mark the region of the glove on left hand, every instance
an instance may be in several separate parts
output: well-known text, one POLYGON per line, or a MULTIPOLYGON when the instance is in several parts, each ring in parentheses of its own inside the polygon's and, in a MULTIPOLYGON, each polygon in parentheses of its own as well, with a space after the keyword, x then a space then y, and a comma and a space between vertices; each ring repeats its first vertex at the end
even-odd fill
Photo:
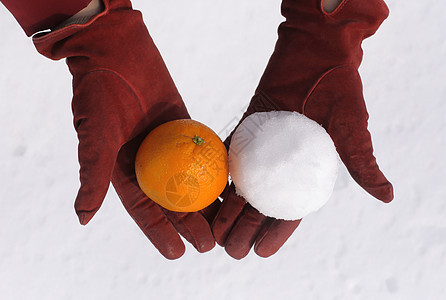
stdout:
MULTIPOLYGON (((383 0, 344 0, 331 14, 323 11, 322 0, 282 0, 282 14, 287 20, 280 25, 278 32, 279 37, 273 54, 264 73, 254 96, 243 118, 253 113, 275 110, 284 110, 300 112, 324 127, 333 140, 340 157, 349 171, 353 179, 371 195, 385 202, 390 202, 393 198, 393 187, 380 170, 373 155, 373 149, 370 134, 367 129, 368 115, 363 97, 361 80, 357 70, 361 62, 362 56, 361 42, 373 34, 388 15, 388 10, 383 0)), ((233 186, 222 196, 224 200, 213 224, 213 232, 216 240, 233 257, 239 259, 247 255, 251 247, 255 244, 254 250, 259 256, 266 257, 278 251, 301 221, 285 221, 266 217, 236 195, 233 186)), ((231 143, 231 135, 225 142, 231 143)))

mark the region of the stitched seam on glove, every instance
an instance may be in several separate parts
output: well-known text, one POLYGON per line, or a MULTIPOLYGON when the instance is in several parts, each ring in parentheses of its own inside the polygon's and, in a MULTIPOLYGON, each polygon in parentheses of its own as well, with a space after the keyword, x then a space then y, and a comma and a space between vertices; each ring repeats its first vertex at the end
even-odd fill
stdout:
POLYGON ((302 108, 302 114, 306 115, 306 114, 305 110, 307 105, 310 101, 311 96, 312 96, 316 89, 323 80, 331 73, 337 70, 343 69, 346 68, 350 68, 356 71, 356 68, 350 65, 343 65, 339 66, 332 68, 324 73, 316 82, 310 90, 307 97, 305 99, 302 104, 301 110, 302 108))
POLYGON ((99 68, 101 69, 97 69, 90 71, 84 75, 82 79, 80 80, 79 85, 77 89, 81 86, 86 77, 95 73, 98 73, 103 72, 111 74, 117 77, 124 85, 126 87, 130 90, 138 104, 138 108, 139 107, 142 114, 146 113, 145 112, 141 104, 141 100, 142 98, 130 82, 129 82, 119 73, 111 69, 103 68, 99 68))

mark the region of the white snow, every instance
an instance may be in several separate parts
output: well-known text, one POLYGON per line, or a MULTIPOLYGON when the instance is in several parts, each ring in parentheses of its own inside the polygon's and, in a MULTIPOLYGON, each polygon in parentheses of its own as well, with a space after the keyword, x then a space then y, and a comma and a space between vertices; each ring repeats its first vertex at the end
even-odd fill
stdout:
POLYGON ((325 129, 314 121, 297 112, 279 111, 253 113, 242 122, 233 135, 229 150, 229 169, 238 194, 263 214, 275 218, 289 220, 296 220, 304 217, 325 205, 332 193, 338 172, 338 156, 333 142, 325 129))
MULTIPOLYGON (((52 62, 39 55, 6 9, 0 6, 1 47, 0 54, 0 298, 17 300, 184 299, 204 300, 243 299, 372 299, 444 299, 446 295, 444 280, 446 272, 446 188, 445 184, 446 154, 446 70, 443 61, 446 56, 445 19, 446 1, 388 1, 391 13, 376 34, 363 44, 364 58, 360 71, 363 81, 375 154, 382 170, 395 187, 395 200, 387 205, 376 200, 361 189, 342 166, 331 199, 318 213, 309 215, 277 254, 268 259, 261 259, 252 252, 242 261, 232 260, 220 246, 205 254, 199 254, 189 245, 183 258, 170 262, 159 255, 125 211, 114 191, 110 190, 99 212, 85 228, 79 225, 72 205, 78 188, 77 139, 73 128, 70 104, 71 94, 71 77, 64 62, 52 62)), ((274 47, 280 16, 280 1, 227 0, 223 1, 134 0, 134 6, 143 11, 146 22, 193 117, 220 133, 223 139, 238 121, 251 98, 274 47)))

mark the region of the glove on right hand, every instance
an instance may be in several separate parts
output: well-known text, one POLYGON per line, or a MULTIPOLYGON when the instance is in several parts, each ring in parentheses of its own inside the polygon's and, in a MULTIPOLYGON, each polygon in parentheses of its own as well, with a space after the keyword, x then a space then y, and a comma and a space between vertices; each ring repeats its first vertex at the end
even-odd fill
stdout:
POLYGON ((155 127, 172 120, 190 117, 163 61, 144 24, 141 13, 132 9, 130 1, 124 0, 105 0, 105 10, 85 24, 73 24, 50 33, 35 36, 33 40, 39 52, 52 59, 67 58, 67 63, 73 76, 73 103, 74 125, 79 137, 80 188, 75 203, 75 208, 81 223, 86 225, 101 206, 111 181, 127 211, 161 254, 170 259, 178 258, 184 253, 185 247, 178 233, 182 235, 200 252, 206 252, 213 248, 215 243, 208 221, 212 219, 212 206, 205 211, 190 213, 178 213, 165 210, 148 198, 140 189, 137 182, 134 167, 136 152, 144 137, 155 127))

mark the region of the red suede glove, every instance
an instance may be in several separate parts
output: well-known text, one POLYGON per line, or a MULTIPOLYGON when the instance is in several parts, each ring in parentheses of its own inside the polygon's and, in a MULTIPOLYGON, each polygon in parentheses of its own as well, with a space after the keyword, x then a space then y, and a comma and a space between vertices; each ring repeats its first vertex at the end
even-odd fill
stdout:
MULTIPOLYGON (((282 0, 282 14, 287 20, 279 26, 279 37, 275 49, 254 96, 242 120, 252 113, 275 110, 297 111, 316 121, 325 128, 333 140, 340 156, 354 180, 369 193, 384 202, 390 202, 393 198, 393 187, 380 171, 373 153, 371 138, 367 128, 368 116, 362 93, 362 83, 357 70, 362 60, 361 42, 373 34, 388 15, 388 9, 382 0, 344 0, 333 13, 323 12, 321 0, 282 0)), ((217 242, 234 258, 240 259, 247 255, 255 242, 254 250, 259 256, 266 257, 275 253, 286 241, 301 221, 286 221, 265 217, 235 194, 233 184, 222 196, 224 201, 213 223, 213 231, 217 242)), ((231 135, 226 142, 230 143, 231 135)))
POLYGON ((71 25, 47 34, 35 36, 33 40, 39 52, 52 59, 67 58, 67 63, 73 76, 73 100, 72 104, 75 128, 79 139, 79 155, 81 187, 75 202, 75 208, 81 224, 87 224, 100 207, 109 187, 110 180, 127 211, 161 254, 170 259, 179 258, 184 252, 184 245, 178 233, 179 232, 201 252, 208 251, 214 247, 215 243, 207 218, 211 219, 213 215, 206 215, 212 207, 205 212, 187 213, 175 213, 163 209, 152 201, 140 190, 135 177, 134 165, 136 152, 144 137, 157 126, 171 120, 190 117, 164 63, 143 22, 141 13, 132 9, 130 1, 122 0, 106 0, 104 11, 83 25, 71 25))

